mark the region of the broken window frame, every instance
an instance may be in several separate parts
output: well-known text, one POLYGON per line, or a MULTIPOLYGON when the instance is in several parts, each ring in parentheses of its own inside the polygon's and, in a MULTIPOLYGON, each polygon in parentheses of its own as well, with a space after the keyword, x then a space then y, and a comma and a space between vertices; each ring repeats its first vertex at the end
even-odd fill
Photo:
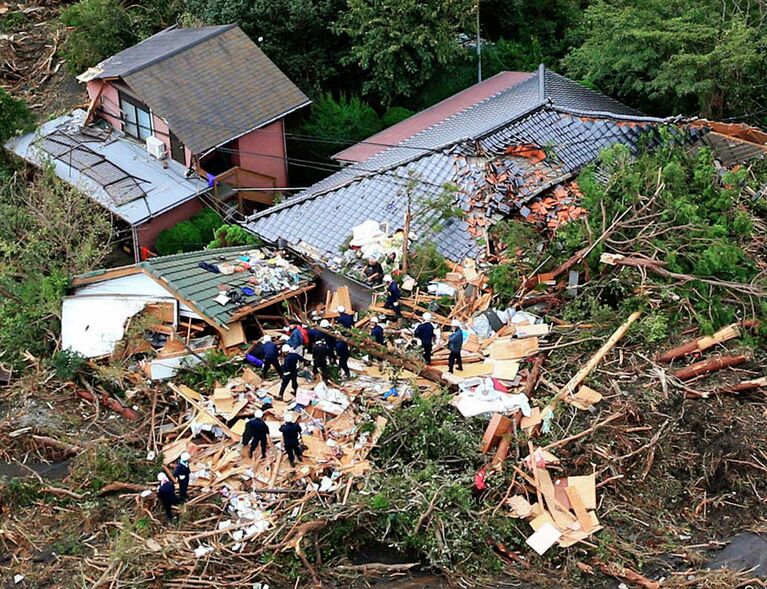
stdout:
POLYGON ((151 111, 148 106, 127 94, 118 90, 120 104, 121 118, 123 125, 123 133, 140 141, 145 141, 147 137, 152 136, 153 132, 152 118, 151 111), (144 115, 146 120, 142 121, 143 117, 139 115, 144 115))

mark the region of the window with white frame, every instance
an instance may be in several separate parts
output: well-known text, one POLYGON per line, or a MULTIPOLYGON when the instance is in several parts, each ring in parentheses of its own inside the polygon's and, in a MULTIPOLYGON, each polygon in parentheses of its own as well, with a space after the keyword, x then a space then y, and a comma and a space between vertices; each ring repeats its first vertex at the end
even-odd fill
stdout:
POLYGON ((148 107, 135 99, 124 93, 120 92, 119 97, 123 123, 123 130, 128 135, 143 141, 148 137, 152 135, 152 121, 150 112, 148 107))

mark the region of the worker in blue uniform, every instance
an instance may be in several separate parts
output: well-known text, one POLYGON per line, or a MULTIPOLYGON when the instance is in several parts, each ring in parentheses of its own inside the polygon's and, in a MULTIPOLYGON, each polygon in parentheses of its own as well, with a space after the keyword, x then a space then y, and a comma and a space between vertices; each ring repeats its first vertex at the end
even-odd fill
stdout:
POLYGON ((432 317, 430 313, 427 312, 423 314, 423 322, 417 326, 414 332, 414 336, 422 343, 424 361, 427 365, 431 363, 431 357, 435 336, 435 332, 434 325, 430 322, 432 317))
POLYGON ((373 340, 380 345, 385 345, 384 333, 384 329, 380 324, 379 320, 377 316, 372 316, 370 320, 372 326, 371 331, 371 336, 373 340))
POLYGON ((182 502, 176 494, 174 484, 163 471, 157 474, 157 479, 159 484, 157 492, 158 497, 162 505, 169 522, 173 524, 174 516, 171 506, 178 505, 182 502))
POLYGON ((393 311, 398 319, 402 317, 401 308, 399 301, 401 297, 401 292, 399 286, 396 281, 395 282, 390 274, 383 277, 386 285, 386 299, 384 305, 385 309, 393 311))
POLYGON ((189 460, 191 459, 191 455, 187 452, 183 452, 180 457, 177 465, 173 472, 173 476, 179 484, 179 492, 178 494, 181 501, 184 502, 188 500, 188 493, 189 479, 191 472, 189 466, 189 460))
POLYGON ((260 444, 261 448, 261 459, 266 458, 267 446, 267 442, 269 434, 269 428, 263 419, 264 413, 260 410, 256 410, 253 418, 246 423, 245 430, 243 434, 242 442, 243 446, 249 446, 249 450, 248 454, 251 459, 255 450, 260 444))
POLYGON ((463 342, 463 333, 460 322, 454 319, 451 324, 453 330, 449 336, 447 346, 449 351, 448 364, 448 372, 453 373, 455 364, 457 363, 459 371, 463 371, 461 353, 463 342))
POLYGON ((354 325, 355 321, 353 315, 347 312, 344 306, 340 305, 336 309, 339 315, 337 319, 338 324, 346 329, 351 329, 354 325))
POLYGON ((299 424, 295 423, 295 419, 293 413, 285 413, 284 422, 280 427, 280 431, 283 435, 283 440, 285 449, 288 455, 289 461, 292 467, 295 467, 295 462, 296 458, 302 462, 302 451, 300 438, 301 434, 301 428, 299 424))
POLYGON ((283 344, 282 351, 285 356, 283 361, 282 370, 282 381, 279 393, 279 399, 283 400, 285 391, 289 383, 292 385, 293 395, 296 396, 298 385, 297 379, 298 373, 298 365, 302 358, 289 344, 283 344))
POLYGON ((283 373, 279 363, 279 355, 277 345, 273 342, 271 336, 265 335, 262 340, 263 350, 263 363, 262 378, 266 379, 269 371, 269 367, 274 367, 279 376, 282 377, 283 373))

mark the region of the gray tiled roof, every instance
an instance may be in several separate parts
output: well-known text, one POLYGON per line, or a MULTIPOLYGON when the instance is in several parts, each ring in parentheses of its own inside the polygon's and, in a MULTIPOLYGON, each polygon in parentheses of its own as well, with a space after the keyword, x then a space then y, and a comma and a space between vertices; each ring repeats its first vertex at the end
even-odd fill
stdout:
POLYGON ((158 115, 166 120, 173 131, 192 152, 198 155, 271 122, 311 102, 236 25, 191 29, 177 29, 164 31, 110 58, 94 69, 104 69, 94 77, 120 77, 129 85, 132 91, 158 115))
MULTIPOLYGON (((489 191, 484 178, 487 156, 501 159, 514 170, 517 196, 525 202, 559 179, 570 175, 592 161, 603 148, 618 142, 635 147, 641 133, 660 122, 542 68, 534 76, 362 162, 343 169, 283 203, 250 218, 247 227, 270 242, 281 237, 328 260, 336 255, 351 235, 353 227, 369 219, 390 224, 390 231, 401 227, 404 214, 403 185, 411 172, 421 181, 417 190, 427 194, 446 182, 454 182, 460 187, 456 203, 467 212, 477 204, 470 202, 478 194, 489 191), (533 165, 526 158, 512 158, 504 155, 505 147, 528 143, 547 148, 550 155, 541 164, 533 165)), ((466 220, 452 222, 436 235, 429 235, 443 255, 456 261, 475 256, 482 250, 469 232, 466 220)), ((510 210, 505 195, 492 194, 488 197, 487 212, 510 210)), ((414 220, 424 236, 428 232, 428 218, 414 220)))

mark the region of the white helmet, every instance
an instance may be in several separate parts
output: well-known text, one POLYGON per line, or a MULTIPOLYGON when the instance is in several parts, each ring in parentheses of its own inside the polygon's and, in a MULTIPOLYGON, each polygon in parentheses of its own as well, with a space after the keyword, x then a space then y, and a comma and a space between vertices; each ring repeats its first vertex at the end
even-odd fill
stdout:
POLYGON ((461 327, 461 323, 459 320, 455 319, 454 318, 451 322, 451 326, 454 327, 461 327))
POLYGON ((282 346, 281 351, 284 353, 289 353, 294 349, 289 346, 289 345, 286 344, 282 346))
POLYGON ((283 341, 288 341, 290 339, 288 335, 287 335, 284 334, 280 336, 280 340, 283 341))
POLYGON ((262 410, 256 410, 254 413, 254 417, 257 418, 262 418, 264 414, 262 410))
POLYGON ((423 320, 427 322, 431 320, 432 318, 432 317, 431 313, 427 312, 426 311, 423 315, 423 320))
POLYGON ((379 321, 378 317, 374 315, 370 317, 370 322, 373 323, 378 323, 379 321))
POLYGON ((343 305, 339 305, 338 307, 337 305, 336 311, 339 313, 345 313, 346 310, 344 306, 343 305))
POLYGON ((319 324, 321 328, 325 328, 326 329, 331 327, 330 323, 327 319, 323 319, 319 324))
POLYGON ((262 343, 268 343, 272 341, 272 338, 268 335, 264 335, 262 339, 262 343))
POLYGON ((191 457, 191 454, 187 452, 183 452, 180 456, 180 461, 185 463, 189 461, 191 457))
POLYGON ((167 475, 163 472, 159 472, 157 475, 157 478, 158 482, 163 483, 169 480, 167 475))
POLYGON ((286 412, 284 416, 284 421, 287 423, 292 423, 295 421, 295 417, 293 413, 290 413, 286 412))
POLYGON ((383 277, 383 281, 387 283, 392 282, 393 279, 391 275, 388 274, 383 277))

